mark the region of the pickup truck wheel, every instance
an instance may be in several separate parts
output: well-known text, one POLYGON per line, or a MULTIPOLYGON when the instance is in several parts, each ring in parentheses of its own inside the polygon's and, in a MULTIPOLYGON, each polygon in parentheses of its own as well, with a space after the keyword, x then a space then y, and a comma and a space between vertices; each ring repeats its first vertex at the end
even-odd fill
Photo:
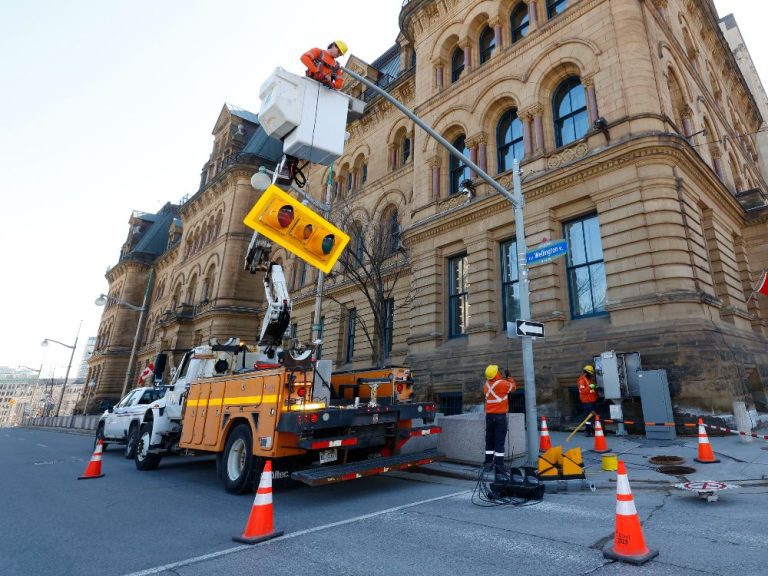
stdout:
POLYGON ((94 451, 99 439, 101 439, 103 444, 103 451, 106 451, 108 445, 105 438, 104 433, 104 425, 103 423, 99 425, 97 430, 96 435, 94 442, 94 451))
POLYGON ((263 465, 263 460, 252 455, 252 435, 249 425, 239 424, 230 434, 227 440, 222 458, 222 478, 226 491, 235 494, 240 494, 252 491, 255 477, 260 472, 263 465))
POLYGON ((160 463, 161 455, 149 452, 149 448, 152 434, 152 423, 150 422, 141 426, 136 444, 135 459, 135 465, 138 470, 145 471, 156 469, 160 463))
POLYGON ((125 448, 124 455, 126 459, 132 459, 135 457, 138 438, 139 436, 139 428, 138 423, 132 423, 130 427, 127 435, 125 448))

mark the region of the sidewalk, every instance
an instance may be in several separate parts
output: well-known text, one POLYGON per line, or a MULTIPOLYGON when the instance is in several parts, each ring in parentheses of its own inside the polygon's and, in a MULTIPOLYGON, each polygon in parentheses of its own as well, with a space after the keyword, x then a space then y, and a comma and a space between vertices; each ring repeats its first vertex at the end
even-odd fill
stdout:
MULTIPOLYGON (((694 460, 698 453, 698 440, 696 436, 679 437, 674 440, 651 440, 641 436, 628 436, 618 437, 608 434, 606 438, 610 450, 625 462, 631 482, 652 484, 657 487, 695 480, 710 480, 734 482, 755 482, 768 481, 768 449, 768 441, 756 440, 750 443, 742 443, 739 437, 734 435, 709 437, 716 457, 722 462, 713 464, 702 464, 694 460), (658 465, 650 464, 647 460, 654 456, 678 456, 685 460, 680 466, 692 468, 696 471, 682 475, 668 475, 657 471, 658 465)), ((565 450, 578 446, 582 448, 587 479, 600 488, 615 488, 616 472, 602 471, 602 455, 592 451, 593 439, 577 434, 566 444, 569 433, 550 431, 552 446, 563 445, 565 450)), ((479 467, 443 461, 419 467, 422 472, 470 480, 477 478, 479 467)), ((513 460, 512 465, 522 465, 526 460, 522 458, 513 460)))

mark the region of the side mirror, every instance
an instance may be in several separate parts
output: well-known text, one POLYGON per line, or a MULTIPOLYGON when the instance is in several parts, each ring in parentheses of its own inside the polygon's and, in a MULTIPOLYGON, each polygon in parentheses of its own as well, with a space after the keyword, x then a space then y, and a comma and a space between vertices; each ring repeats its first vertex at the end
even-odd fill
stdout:
POLYGON ((112 413, 114 412, 114 408, 115 407, 111 406, 107 409, 108 413, 112 413))

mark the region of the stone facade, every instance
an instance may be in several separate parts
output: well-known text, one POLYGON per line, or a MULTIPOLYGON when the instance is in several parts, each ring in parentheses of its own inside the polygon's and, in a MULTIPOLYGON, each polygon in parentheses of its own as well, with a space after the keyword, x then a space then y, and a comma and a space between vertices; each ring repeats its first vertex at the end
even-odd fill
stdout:
MULTIPOLYGON (((578 254, 529 268, 533 320, 545 323, 547 337, 534 343, 538 400, 547 414, 568 417, 580 367, 605 350, 639 351, 644 369, 666 368, 677 408, 730 412, 734 398, 766 411, 766 300, 749 298, 761 271, 768 266, 763 175, 757 156, 755 134, 763 119, 724 37, 712 2, 612 0, 531 1, 527 6, 528 27, 521 36, 518 1, 411 0, 400 13, 399 75, 382 83, 374 67, 350 58, 350 67, 375 79, 451 142, 462 142, 468 156, 507 187, 511 186, 509 166, 500 165, 498 127, 510 110, 517 117, 522 163, 527 241, 530 247, 545 239, 562 239, 580 225, 599 241, 586 285, 578 288, 578 254), (554 104, 568 81, 578 86, 566 114, 580 108, 582 126, 569 135, 555 127, 563 114, 554 104), (585 310, 581 305, 584 290, 596 291, 585 310)), ((413 366, 420 393, 440 400, 447 393, 461 393, 465 404, 479 402, 482 371, 488 362, 507 366, 522 383, 520 344, 505 338, 500 249, 503 242, 515 239, 511 205, 474 176, 475 195, 451 193, 452 161, 442 147, 381 98, 372 97, 364 117, 350 124, 346 154, 335 164, 335 192, 375 216, 396 205, 411 265, 410 287, 403 287, 395 306, 394 342, 390 361, 413 366), (461 254, 466 270, 462 326, 452 325, 451 268, 461 254)), ((342 359, 346 328, 336 302, 326 302, 323 313, 341 320, 325 327, 324 355, 342 359)), ((296 294, 296 320, 308 336, 313 300, 313 287, 296 294)), ((348 308, 365 309, 358 295, 338 280, 325 288, 348 308)), ((310 187, 319 197, 328 169, 313 170, 310 187)), ((352 366, 366 364, 365 341, 357 341, 363 350, 352 366)), ((364 87, 352 83, 344 89, 364 97, 364 87)))

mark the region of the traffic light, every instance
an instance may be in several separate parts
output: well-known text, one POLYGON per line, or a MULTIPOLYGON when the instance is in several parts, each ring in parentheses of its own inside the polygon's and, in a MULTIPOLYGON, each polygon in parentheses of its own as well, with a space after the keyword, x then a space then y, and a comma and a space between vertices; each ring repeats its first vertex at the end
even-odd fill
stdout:
POLYGON ((330 271, 350 239, 349 236, 316 213, 274 185, 270 185, 264 192, 244 220, 245 224, 314 266, 326 273, 330 271))

